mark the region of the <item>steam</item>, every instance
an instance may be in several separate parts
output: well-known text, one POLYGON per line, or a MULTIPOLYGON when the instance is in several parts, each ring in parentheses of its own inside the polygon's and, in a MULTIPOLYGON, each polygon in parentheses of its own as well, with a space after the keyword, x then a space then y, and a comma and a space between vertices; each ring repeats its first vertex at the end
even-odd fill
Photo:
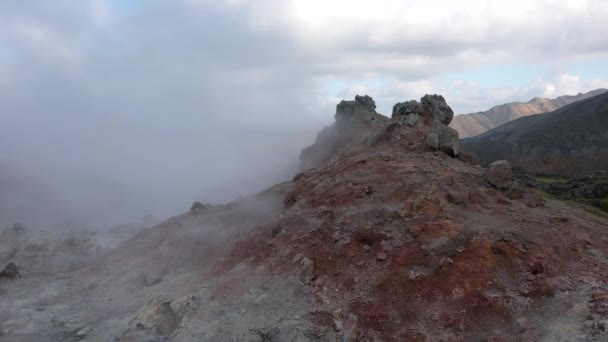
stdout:
POLYGON ((310 80, 265 64, 279 62, 280 52, 253 48, 281 38, 273 33, 255 32, 220 8, 210 7, 209 12, 194 14, 186 4, 167 6, 156 4, 131 15, 113 16, 103 12, 103 7, 83 5, 76 11, 69 2, 57 2, 51 12, 24 11, 26 6, 4 4, 2 12, 20 14, 29 18, 27 22, 18 21, 20 16, 0 15, 8 30, 0 32, 8 45, 0 45, 0 61, 9 61, 0 66, 0 179, 6 179, 2 194, 0 228, 15 221, 42 228, 73 226, 99 229, 126 222, 138 222, 146 215, 164 218, 187 210, 194 200, 219 203, 259 191, 292 176, 300 150, 312 141, 316 133, 331 114, 318 99, 310 80), (245 58, 233 59, 245 43, 254 51, 245 58), (210 27, 223 32, 221 37, 210 33, 210 27))

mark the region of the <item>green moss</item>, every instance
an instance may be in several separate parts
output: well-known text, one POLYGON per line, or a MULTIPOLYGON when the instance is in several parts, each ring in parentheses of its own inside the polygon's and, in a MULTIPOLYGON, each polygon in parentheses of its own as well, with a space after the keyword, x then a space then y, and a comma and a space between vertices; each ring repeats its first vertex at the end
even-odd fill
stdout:
POLYGON ((573 204, 586 210, 587 211, 597 215, 602 215, 600 216, 608 217, 608 197, 601 199, 592 199, 578 198, 571 200, 565 201, 572 204, 573 204))
POLYGON ((535 177, 535 179, 536 181, 544 183, 566 183, 568 180, 564 178, 558 177, 544 177, 539 176, 535 177))

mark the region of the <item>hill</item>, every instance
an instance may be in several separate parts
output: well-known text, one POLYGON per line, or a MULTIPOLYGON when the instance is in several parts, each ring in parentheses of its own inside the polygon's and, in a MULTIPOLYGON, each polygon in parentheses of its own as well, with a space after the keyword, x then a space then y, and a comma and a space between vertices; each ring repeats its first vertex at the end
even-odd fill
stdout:
POLYGON ((447 127, 454 114, 441 95, 427 95, 420 100, 395 104, 391 119, 377 114, 373 100, 366 95, 338 104, 335 123, 320 134, 313 146, 302 151, 303 171, 290 180, 251 197, 216 206, 200 205, 157 226, 142 231, 119 247, 78 271, 59 274, 32 274, 24 266, 22 280, 0 281, 0 301, 5 309, 0 317, 0 332, 10 341, 169 341, 430 341, 605 340, 608 335, 608 265, 605 257, 608 253, 607 219, 540 195, 512 181, 507 162, 486 170, 460 161, 458 133, 447 127))
POLYGON ((574 177, 593 173, 599 170, 608 169, 608 94, 604 93, 566 106, 554 112, 529 116, 521 118, 498 127, 476 137, 463 139, 462 144, 464 149, 476 153, 480 158, 483 166, 497 159, 508 159, 514 167, 533 173, 574 177))
POLYGON ((518 102, 509 103, 496 106, 487 111, 468 114, 457 115, 451 123, 451 127, 457 130, 461 138, 473 137, 506 123, 522 117, 537 114, 554 111, 566 105, 591 97, 604 93, 608 90, 606 89, 598 89, 584 94, 580 93, 575 96, 571 96, 567 95, 558 97, 554 99, 540 98, 537 97, 526 103, 518 102))

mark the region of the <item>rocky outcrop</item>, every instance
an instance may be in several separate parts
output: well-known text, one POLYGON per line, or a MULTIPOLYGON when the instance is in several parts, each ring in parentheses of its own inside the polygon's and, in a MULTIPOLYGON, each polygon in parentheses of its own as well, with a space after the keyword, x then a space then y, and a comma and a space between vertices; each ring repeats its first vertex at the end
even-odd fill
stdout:
POLYGON ((427 140, 428 145, 434 149, 439 150, 452 157, 458 156, 460 147, 460 143, 457 131, 451 128, 444 126, 439 125, 433 130, 429 134, 427 140))
POLYGON ((357 95, 354 101, 342 101, 336 106, 335 123, 329 127, 325 127, 318 135, 314 144, 304 149, 300 155, 301 169, 307 169, 318 166, 330 160, 342 151, 349 145, 356 142, 361 142, 369 139, 373 132, 384 127, 388 124, 389 120, 375 111, 376 105, 372 98, 366 95, 362 96, 357 95))
POLYGON ((453 157, 459 154, 460 145, 458 132, 452 129, 447 126, 451 121, 453 117, 453 110, 449 107, 442 95, 426 95, 422 98, 420 103, 414 100, 396 104, 393 108, 392 121, 405 127, 426 133, 425 144, 433 149, 441 151, 453 157))
POLYGON ((420 102, 413 100, 394 104, 391 119, 375 112, 376 105, 371 97, 357 95, 354 101, 342 101, 336 106, 335 122, 332 126, 324 128, 319 134, 314 144, 302 151, 300 158, 302 164, 301 168, 306 169, 319 166, 337 156, 353 144, 372 144, 389 141, 396 144, 400 144, 409 149, 424 148, 431 148, 445 153, 453 157, 458 155, 460 143, 458 133, 447 126, 453 118, 454 113, 441 95, 425 95, 420 102))
POLYGON ((401 103, 398 103, 393 106, 392 120, 398 122, 405 124, 411 127, 417 123, 420 117, 425 116, 430 117, 433 122, 437 122, 445 125, 449 125, 454 115, 453 110, 449 107, 442 95, 425 95, 420 102, 413 100, 401 103))
POLYGON ((191 206, 190 211, 193 215, 194 214, 204 211, 203 210, 213 207, 211 205, 202 203, 198 201, 195 201, 191 206))
POLYGON ((433 121, 436 121, 444 125, 449 125, 452 120, 454 113, 452 109, 448 106, 443 96, 439 95, 426 95, 421 99, 421 103, 423 110, 423 116, 428 110, 428 115, 430 115, 433 121))

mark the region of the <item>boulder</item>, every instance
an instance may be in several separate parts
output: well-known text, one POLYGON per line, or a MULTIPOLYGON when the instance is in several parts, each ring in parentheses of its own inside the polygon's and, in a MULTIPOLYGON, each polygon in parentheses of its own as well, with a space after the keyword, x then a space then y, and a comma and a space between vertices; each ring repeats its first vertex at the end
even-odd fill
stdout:
POLYGON ((423 114, 429 113, 431 117, 434 122, 439 122, 446 126, 450 124, 454 115, 453 111, 446 102, 442 95, 426 95, 421 98, 421 103, 423 110, 423 114))
POLYGON ((423 113, 423 109, 421 104, 415 100, 411 100, 406 102, 398 103, 393 106, 393 110, 391 118, 393 121, 401 123, 411 127, 415 126, 423 113))
POLYGON ((376 107, 375 103, 371 97, 366 95, 363 96, 357 95, 354 101, 350 101, 342 100, 336 107, 336 112, 335 117, 337 125, 346 124, 350 126, 351 124, 359 125, 373 123, 377 120, 385 118, 374 111, 376 107))
POLYGON ((506 189, 510 187, 513 183, 512 174, 512 169, 511 165, 508 161, 504 160, 499 160, 489 164, 486 176, 486 180, 492 185, 500 189, 506 189))
POLYGON ((198 213, 204 210, 205 209, 210 207, 210 205, 201 203, 202 202, 197 201, 193 203, 190 209, 190 212, 194 214, 194 213, 198 213))
POLYGON ((459 155, 460 143, 457 131, 449 127, 441 125, 435 125, 434 129, 429 132, 427 136, 427 144, 434 149, 441 151, 450 156, 455 157, 459 155))

